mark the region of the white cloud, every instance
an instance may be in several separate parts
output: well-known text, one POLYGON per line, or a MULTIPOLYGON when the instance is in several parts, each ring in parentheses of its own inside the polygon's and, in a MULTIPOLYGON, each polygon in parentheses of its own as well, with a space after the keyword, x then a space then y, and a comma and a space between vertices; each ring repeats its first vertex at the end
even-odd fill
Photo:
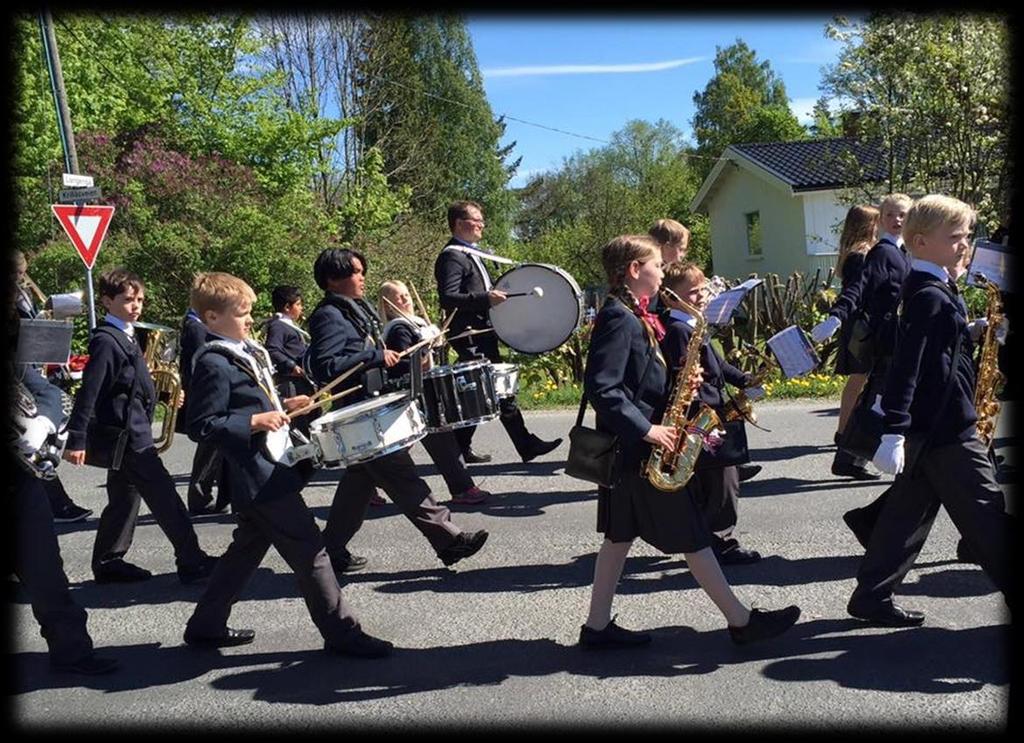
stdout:
POLYGON ((601 74, 610 73, 614 74, 652 72, 667 70, 706 60, 706 56, 647 63, 602 65, 558 65, 493 68, 481 70, 482 75, 486 77, 512 77, 550 75, 589 74, 601 74))
POLYGON ((813 117, 812 110, 818 98, 796 98, 790 100, 789 105, 792 112, 801 124, 809 124, 813 122, 813 117))

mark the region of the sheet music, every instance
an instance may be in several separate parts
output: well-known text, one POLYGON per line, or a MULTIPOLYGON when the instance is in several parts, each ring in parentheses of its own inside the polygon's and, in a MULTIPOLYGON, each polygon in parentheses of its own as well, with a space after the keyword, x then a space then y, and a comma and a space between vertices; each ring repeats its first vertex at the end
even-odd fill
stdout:
POLYGON ((974 273, 980 273, 999 287, 1002 292, 1013 292, 1012 277, 1011 256, 1009 246, 982 240, 975 242, 974 253, 966 281, 968 285, 975 286, 974 273))
POLYGON ((767 341, 767 345, 778 361, 784 375, 788 379, 803 376, 814 370, 819 365, 820 360, 809 339, 802 329, 797 326, 793 325, 777 333, 767 341))
POLYGON ((723 292, 710 301, 704 312, 705 318, 710 325, 725 325, 729 323, 733 313, 742 301, 747 292, 762 283, 763 279, 753 278, 745 281, 737 286, 723 292))

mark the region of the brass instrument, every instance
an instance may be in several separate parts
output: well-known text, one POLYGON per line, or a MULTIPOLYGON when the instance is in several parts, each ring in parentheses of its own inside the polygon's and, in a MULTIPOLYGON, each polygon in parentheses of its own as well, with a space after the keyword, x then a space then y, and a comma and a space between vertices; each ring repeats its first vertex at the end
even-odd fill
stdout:
POLYGON ((1005 375, 998 369, 998 345, 996 334, 1004 319, 999 287, 980 273, 975 273, 975 283, 983 287, 987 294, 987 324, 984 332, 979 359, 974 401, 977 414, 976 432, 978 437, 987 447, 991 446, 994 437, 1001 405, 997 400, 997 396, 1005 381, 1005 375))
POLYGON ((157 394, 157 406, 165 406, 160 433, 154 440, 157 451, 161 453, 169 449, 173 442, 175 427, 182 387, 177 365, 178 350, 177 333, 173 328, 150 323, 136 322, 133 326, 135 330, 135 337, 142 351, 144 360, 151 374, 157 394))
MULTIPOLYGON (((748 397, 745 390, 741 390, 731 397, 731 403, 728 411, 725 415, 725 422, 743 419, 753 425, 757 425, 757 418, 753 403, 748 397)), ((760 387, 773 369, 773 358, 765 352, 754 349, 754 353, 760 356, 762 360, 762 364, 754 374, 748 387, 760 387)))
POLYGON ((685 363, 677 375, 673 391, 661 424, 676 429, 678 436, 676 446, 672 451, 655 444, 644 468, 644 474, 650 483, 660 491, 673 492, 683 488, 692 475, 698 458, 709 433, 721 423, 714 410, 703 404, 692 418, 687 419, 687 412, 696 393, 693 382, 699 368, 700 349, 707 331, 708 325, 699 309, 683 300, 670 290, 662 289, 665 296, 681 304, 684 310, 695 318, 697 325, 687 345, 685 363))

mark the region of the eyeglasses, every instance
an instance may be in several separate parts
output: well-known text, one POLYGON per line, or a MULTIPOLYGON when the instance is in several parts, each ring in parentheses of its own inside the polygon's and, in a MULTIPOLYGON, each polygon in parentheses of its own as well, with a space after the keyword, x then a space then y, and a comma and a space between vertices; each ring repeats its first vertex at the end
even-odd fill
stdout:
POLYGON ((478 224, 482 227, 486 226, 486 222, 482 219, 468 218, 460 218, 464 221, 470 222, 478 224))

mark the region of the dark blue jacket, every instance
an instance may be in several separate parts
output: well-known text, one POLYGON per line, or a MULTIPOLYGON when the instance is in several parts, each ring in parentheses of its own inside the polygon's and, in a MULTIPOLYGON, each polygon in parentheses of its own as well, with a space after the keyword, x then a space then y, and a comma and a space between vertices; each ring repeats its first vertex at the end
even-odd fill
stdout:
MULTIPOLYGON (((492 327, 489 315, 490 304, 486 286, 471 257, 459 251, 443 250, 435 261, 434 272, 437 283, 440 307, 447 313, 456 312, 455 317, 449 326, 448 337, 456 336, 468 329, 483 329, 492 327)), ((495 363, 502 363, 496 335, 492 333, 483 333, 452 342, 452 347, 462 355, 482 355, 495 363)), ((448 244, 462 244, 453 238, 448 244)))
POLYGON ((86 448, 88 425, 94 417, 97 424, 105 426, 128 427, 129 433, 128 447, 133 451, 142 451, 153 446, 151 425, 156 403, 156 393, 153 381, 138 345, 121 330, 109 323, 103 322, 92 331, 88 348, 89 359, 83 371, 82 382, 77 394, 69 423, 68 450, 81 450, 86 448), (134 397, 129 403, 128 394, 137 376, 138 380, 134 397))
POLYGON ((895 342, 897 321, 896 310, 904 280, 910 271, 911 257, 907 251, 886 240, 881 240, 867 253, 859 280, 844 285, 840 295, 830 310, 830 314, 838 318, 845 324, 856 318, 859 312, 866 316, 875 346, 875 355, 890 356, 895 342))
MULTIPOLYGON (((727 383, 739 388, 748 387, 751 382, 751 376, 725 361, 705 336, 700 353, 700 362, 703 369, 703 381, 698 390, 698 400, 719 412, 727 403, 724 391, 727 383)), ((661 348, 669 367, 670 379, 674 381, 680 369, 685 362, 685 352, 694 330, 683 321, 672 317, 667 311, 660 315, 666 328, 666 334, 660 343, 661 348)))
POLYGON ((182 389, 185 393, 184 405, 178 410, 176 421, 176 433, 186 433, 186 423, 188 416, 189 394, 189 388, 192 372, 192 359, 197 349, 204 343, 208 332, 206 327, 196 315, 190 311, 183 319, 180 332, 179 353, 179 376, 181 380, 182 389))
POLYGON ((898 340, 882 399, 886 432, 896 434, 927 433, 936 425, 930 444, 937 445, 967 440, 975 435, 976 411, 973 403, 975 372, 972 360, 974 349, 967 327, 967 318, 961 302, 932 275, 916 269, 908 275, 904 288, 898 340), (955 372, 955 384, 946 409, 939 410, 951 370, 955 372), (962 337, 959 358, 952 358, 956 334, 962 337))
POLYGON ((618 298, 610 297, 596 316, 584 376, 584 392, 595 410, 597 429, 617 435, 622 449, 623 462, 627 467, 637 464, 650 453, 650 445, 642 441, 653 422, 660 422, 668 393, 668 377, 663 358, 650 344, 642 322, 618 298), (644 373, 651 352, 655 356, 644 378, 644 373), (637 391, 636 402, 631 402, 637 391))
POLYGON ((37 414, 49 420, 58 428, 63 420, 62 396, 59 388, 47 381, 37 368, 27 365, 16 365, 14 369, 15 377, 22 382, 34 399, 37 407, 37 414))
POLYGON ((360 362, 366 363, 363 371, 349 378, 331 392, 337 392, 356 384, 363 384, 362 389, 336 402, 334 408, 355 403, 383 387, 383 345, 378 337, 379 323, 375 326, 376 314, 368 304, 328 293, 310 315, 308 325, 311 338, 306 355, 306 368, 318 386, 325 385, 360 362))
POLYGON ((269 353, 275 368, 275 376, 282 378, 291 377, 295 366, 301 366, 301 361, 307 347, 307 343, 297 329, 279 317, 272 317, 267 324, 264 346, 269 353))
MULTIPOLYGON (((218 487, 227 489, 233 506, 243 505, 254 499, 266 500, 289 492, 295 492, 304 486, 311 473, 308 463, 300 463, 291 468, 272 462, 263 452, 266 432, 252 433, 250 423, 253 415, 274 410, 273 403, 241 361, 233 359, 218 351, 204 351, 197 357, 191 384, 192 402, 189 407, 187 430, 189 438, 197 442, 207 442, 215 446, 222 456, 218 487)), ((204 341, 216 340, 217 336, 208 333, 204 341)))
MULTIPOLYGON (((397 322, 390 327, 384 339, 384 343, 387 349, 401 352, 421 341, 420 333, 410 324, 406 322, 397 322)), ((409 374, 411 361, 410 357, 405 357, 394 366, 387 370, 388 379, 399 379, 409 374)))

